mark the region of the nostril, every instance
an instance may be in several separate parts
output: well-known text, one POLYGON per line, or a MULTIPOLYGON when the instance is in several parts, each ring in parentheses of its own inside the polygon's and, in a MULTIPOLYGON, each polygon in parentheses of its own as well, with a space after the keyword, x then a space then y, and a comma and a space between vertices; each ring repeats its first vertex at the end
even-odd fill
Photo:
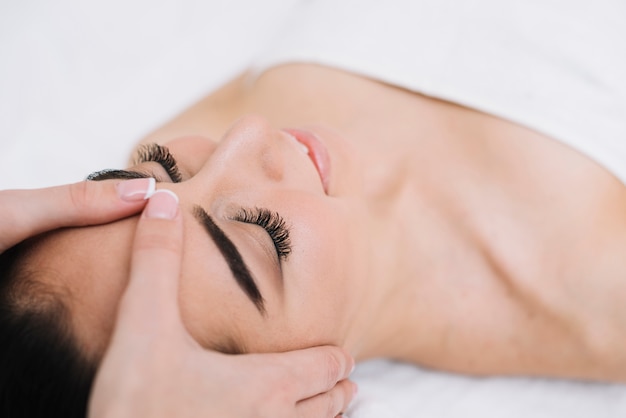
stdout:
POLYGON ((265 147, 264 151, 259 154, 261 168, 266 177, 273 181, 278 182, 283 180, 284 176, 284 164, 281 158, 281 154, 276 152, 272 152, 271 147, 265 147))
MULTIPOLYGON (((224 161, 234 158, 239 161, 236 164, 254 176, 274 182, 283 182, 288 175, 286 167, 292 167, 294 162, 300 157, 299 151, 306 155, 308 151, 307 147, 298 141, 294 136, 272 126, 267 119, 257 115, 246 115, 238 120, 225 135, 220 146, 220 155, 224 157, 224 161), (296 145, 295 149, 292 144, 296 145)), ((248 181, 255 181, 251 177, 248 181)), ((234 159, 230 163, 234 163, 234 159)))

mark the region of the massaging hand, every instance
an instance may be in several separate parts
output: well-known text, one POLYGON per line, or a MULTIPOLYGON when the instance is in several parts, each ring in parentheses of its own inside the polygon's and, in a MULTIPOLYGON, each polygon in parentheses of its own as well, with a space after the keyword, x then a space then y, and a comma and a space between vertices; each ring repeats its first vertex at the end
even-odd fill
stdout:
POLYGON ((121 300, 115 331, 96 378, 89 409, 89 418, 226 417, 325 417, 332 418, 345 409, 353 396, 355 385, 346 379, 354 363, 345 352, 333 347, 321 347, 287 353, 231 356, 205 350, 188 334, 181 320, 178 302, 178 279, 180 272, 183 240, 182 221, 175 195, 159 190, 149 201, 139 221, 135 237, 129 284, 121 300))
MULTIPOLYGON (((142 193, 136 194, 130 189, 124 199, 119 196, 126 191, 121 187, 118 194, 114 182, 82 182, 73 184, 34 190, 8 190, 0 191, 0 253, 23 240, 40 233, 62 227, 101 224, 132 215, 144 207, 145 201, 142 193)), ((144 179, 139 181, 148 181, 144 179)))
MULTIPOLYGON (((91 418, 138 416, 152 418, 157 417, 212 416, 229 417, 269 416, 331 417, 346 407, 352 397, 354 385, 344 379, 352 366, 352 360, 338 348, 323 347, 280 354, 229 356, 201 350, 184 330, 179 317, 176 293, 181 243, 181 224, 179 215, 175 220, 149 219, 143 216, 138 230, 131 282, 123 302, 113 343, 106 355, 92 394, 90 409, 91 418)), ((61 227, 101 224, 132 215, 144 207, 149 180, 141 179, 118 183, 111 181, 82 183, 36 190, 0 190, 0 253, 30 236, 61 227)), ((151 204, 159 204, 160 195, 151 204)))

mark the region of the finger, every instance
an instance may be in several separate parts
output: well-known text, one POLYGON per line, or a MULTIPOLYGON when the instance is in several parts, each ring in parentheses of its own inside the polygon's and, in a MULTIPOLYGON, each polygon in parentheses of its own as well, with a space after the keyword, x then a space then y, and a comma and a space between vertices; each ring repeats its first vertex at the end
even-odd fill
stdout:
POLYGON ((169 330, 182 327, 178 302, 178 287, 183 247, 183 234, 182 219, 178 206, 178 197, 170 190, 157 190, 150 199, 138 223, 135 235, 131 263, 129 283, 120 303, 115 333, 123 334, 126 339, 138 337, 146 342, 145 336, 158 336, 169 330))
POLYGON ((330 390, 326 392, 304 400, 299 402, 297 406, 298 417, 305 418, 334 418, 341 413, 345 412, 350 403, 353 399, 357 390, 357 386, 352 382, 347 380, 343 380, 330 390))
POLYGON ((295 399, 305 399, 330 390, 340 381, 346 379, 354 369, 354 360, 346 351, 338 347, 330 346, 322 346, 276 354, 282 363, 286 366, 285 371, 292 383, 291 388, 294 392, 295 399))
POLYGON ((0 237, 0 252, 27 238, 49 230, 67 226, 80 226, 105 223, 131 215, 139 211, 145 204, 144 198, 154 191, 155 179, 135 179, 124 181, 105 181, 99 182, 87 181, 66 185, 33 190, 12 190, 0 191, 0 217, 3 221, 0 237))

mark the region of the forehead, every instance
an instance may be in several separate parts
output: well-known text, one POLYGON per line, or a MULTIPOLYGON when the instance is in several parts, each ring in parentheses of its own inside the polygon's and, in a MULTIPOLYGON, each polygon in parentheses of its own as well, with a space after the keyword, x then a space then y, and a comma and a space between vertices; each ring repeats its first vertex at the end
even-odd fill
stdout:
MULTIPOLYGON (((128 283, 133 240, 138 218, 136 216, 104 225, 60 230, 44 237, 34 250, 29 262, 34 270, 51 273, 40 275, 42 281, 54 286, 60 286, 67 291, 73 329, 82 350, 99 358, 108 343, 115 321, 119 300, 128 283)), ((255 319, 255 308, 237 287, 225 262, 210 239, 190 216, 185 216, 185 244, 179 290, 181 315, 189 332, 202 346, 233 351, 239 332, 236 327, 255 319)))
POLYGON ((40 280, 46 284, 63 288, 69 296, 67 302, 71 315, 72 327, 82 349, 89 353, 100 354, 104 349, 110 336, 116 313, 119 299, 127 283, 132 242, 138 217, 131 217, 111 224, 89 227, 63 229, 49 234, 38 244, 29 261, 33 270, 40 272, 40 280))

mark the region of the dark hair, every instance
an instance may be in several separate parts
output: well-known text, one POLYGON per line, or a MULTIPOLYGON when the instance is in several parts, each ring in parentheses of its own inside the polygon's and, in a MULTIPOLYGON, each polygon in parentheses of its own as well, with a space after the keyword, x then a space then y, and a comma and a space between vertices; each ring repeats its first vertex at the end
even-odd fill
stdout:
POLYGON ((67 307, 68 299, 63 290, 42 282, 40 278, 42 273, 33 272, 24 260, 36 242, 37 237, 19 244, 0 255, 0 417, 11 418, 63 417, 69 418, 86 416, 88 398, 97 366, 82 354, 71 330, 71 317, 67 307))

